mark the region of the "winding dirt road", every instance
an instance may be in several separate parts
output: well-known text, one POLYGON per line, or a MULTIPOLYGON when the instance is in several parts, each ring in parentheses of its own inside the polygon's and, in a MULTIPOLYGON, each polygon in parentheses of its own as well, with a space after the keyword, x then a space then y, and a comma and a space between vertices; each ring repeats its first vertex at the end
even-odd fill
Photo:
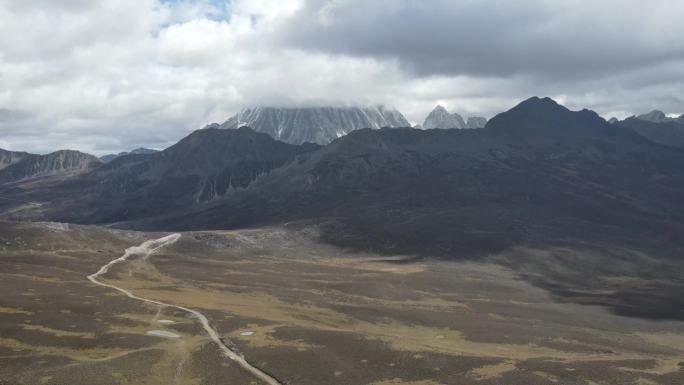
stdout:
POLYGON ((144 258, 148 257, 156 251, 163 247, 171 244, 177 241, 181 236, 180 234, 172 234, 158 239, 146 241, 140 245, 127 248, 122 256, 109 262, 103 266, 95 273, 87 276, 90 281, 97 285, 113 289, 118 291, 133 299, 160 306, 178 309, 189 313, 200 321, 203 328, 211 339, 219 348, 224 356, 229 358, 258 378, 270 385, 283 385, 278 381, 258 368, 252 365, 241 355, 230 349, 227 345, 223 343, 216 330, 212 328, 206 316, 198 311, 186 307, 180 306, 138 296, 127 290, 116 286, 99 281, 98 277, 106 274, 113 265, 124 262, 133 255, 140 255, 144 258))

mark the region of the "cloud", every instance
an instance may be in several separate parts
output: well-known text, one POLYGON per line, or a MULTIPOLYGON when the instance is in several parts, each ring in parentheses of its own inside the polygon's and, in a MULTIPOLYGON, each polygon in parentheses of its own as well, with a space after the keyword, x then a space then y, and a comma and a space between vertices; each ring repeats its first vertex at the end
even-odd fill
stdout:
POLYGON ((599 75, 618 70, 627 70, 684 58, 684 42, 680 37, 684 31, 679 15, 684 11, 684 3, 675 1, 606 0, 601 2, 580 0, 569 1, 539 0, 475 1, 434 0, 429 2, 410 0, 377 0, 372 2, 351 0, 312 0, 302 11, 288 21, 287 32, 281 35, 284 43, 331 53, 340 53, 357 56, 396 58, 407 69, 418 75, 435 75, 511 76, 515 74, 581 76, 599 75))
POLYGON ((662 0, 646 2, 632 0, 574 1, 471 0, 455 1, 380 0, 374 1, 348 0, 232 0, 87 0, 0 0, 0 143, 12 149, 45 152, 67 147, 100 154, 140 147, 165 147, 207 123, 224 120, 241 107, 252 105, 285 105, 384 104, 396 106, 411 120, 419 123, 437 102, 465 115, 493 115, 534 94, 557 97, 573 108, 593 107, 605 115, 623 116, 660 107, 670 113, 684 113, 684 41, 684 27, 677 18, 684 10, 684 2, 662 0))

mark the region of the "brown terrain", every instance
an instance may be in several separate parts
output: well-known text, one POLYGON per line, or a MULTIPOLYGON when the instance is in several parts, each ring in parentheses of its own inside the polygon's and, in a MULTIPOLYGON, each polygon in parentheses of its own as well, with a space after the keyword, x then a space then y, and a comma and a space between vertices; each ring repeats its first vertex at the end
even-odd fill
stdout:
MULTIPOLYGON (((609 265, 612 257, 593 255, 579 247, 548 249, 514 249, 473 260, 452 261, 352 251, 321 243, 316 227, 283 226, 248 230, 182 233, 179 240, 146 257, 137 255, 113 266, 100 280, 145 298, 194 309, 205 315, 226 345, 282 384, 405 384, 420 385, 453 384, 583 384, 684 384, 684 321, 622 316, 609 307, 564 302, 536 282, 535 275, 550 276, 544 266, 563 266, 562 259, 602 261, 609 265)), ((59 385, 100 384, 262 384, 256 377, 222 354, 194 316, 175 308, 143 303, 110 288, 97 286, 86 277, 123 254, 125 249, 167 235, 76 225, 4 222, 0 224, 0 286, 0 383, 4 385, 35 384, 59 385)), ((587 288, 582 296, 608 298, 623 287, 649 286, 642 278, 593 275, 599 289, 587 288)))

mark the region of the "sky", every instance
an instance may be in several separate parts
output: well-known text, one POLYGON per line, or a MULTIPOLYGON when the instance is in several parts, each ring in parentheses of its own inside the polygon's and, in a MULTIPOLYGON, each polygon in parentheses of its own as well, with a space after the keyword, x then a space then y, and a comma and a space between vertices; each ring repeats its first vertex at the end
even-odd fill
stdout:
POLYGON ((492 116, 531 96, 549 96, 572 109, 590 108, 607 118, 613 116, 621 118, 658 108, 669 114, 684 114, 684 1, 671 0, 265 0, 0 0, 0 148, 45 153, 66 147, 99 155, 141 147, 164 148, 208 123, 222 122, 245 106, 315 106, 384 105, 396 107, 413 123, 420 123, 438 103, 464 116, 492 116))

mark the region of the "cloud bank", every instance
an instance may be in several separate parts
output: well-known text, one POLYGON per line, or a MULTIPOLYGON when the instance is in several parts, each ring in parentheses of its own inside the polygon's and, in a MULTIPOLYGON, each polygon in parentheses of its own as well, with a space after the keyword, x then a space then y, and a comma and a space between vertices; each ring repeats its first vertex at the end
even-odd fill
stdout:
POLYGON ((364 0, 172 0, 0 0, 0 147, 45 153, 60 148, 72 148, 99 154, 145 146, 158 148, 168 146, 189 132, 211 122, 220 122, 242 107, 254 105, 324 105, 385 104, 397 107, 411 120, 419 123, 438 102, 463 115, 493 115, 532 95, 552 96, 572 108, 592 107, 604 116, 625 116, 658 108, 670 113, 684 113, 684 25, 678 19, 684 12, 684 3, 675 0, 637 1, 466 0, 460 1, 364 0))

